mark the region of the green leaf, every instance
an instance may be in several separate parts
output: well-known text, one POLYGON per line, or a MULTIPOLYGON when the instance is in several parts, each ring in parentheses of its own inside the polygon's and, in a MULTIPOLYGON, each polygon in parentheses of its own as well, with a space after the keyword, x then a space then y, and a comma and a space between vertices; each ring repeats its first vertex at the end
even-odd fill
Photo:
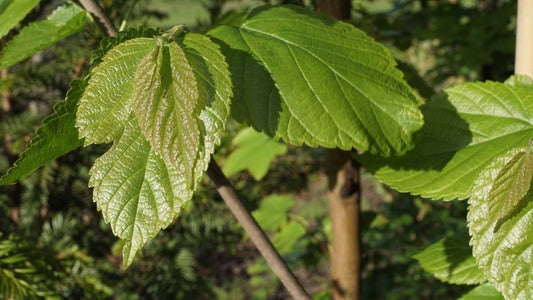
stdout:
POLYGON ((91 143, 114 142, 110 150, 96 161, 91 171, 90 185, 94 187, 94 198, 106 221, 110 223, 114 233, 125 240, 123 251, 125 267, 131 264, 135 253, 149 239, 155 236, 161 228, 165 228, 178 213, 182 203, 190 199, 220 139, 230 112, 231 82, 227 66, 217 46, 206 37, 195 34, 188 34, 178 43, 165 41, 159 38, 140 38, 132 39, 118 45, 107 52, 102 61, 95 69, 85 93, 81 100, 77 115, 77 124, 81 134, 91 143), (169 121, 190 99, 181 98, 178 89, 187 89, 188 95, 194 95, 195 100, 191 115, 185 117, 197 123, 196 133, 179 132, 188 129, 181 123, 184 119, 169 121), (181 147, 167 147, 159 140, 165 138, 166 131, 170 132, 170 140, 181 134, 200 134, 194 142, 195 153, 181 147), (175 128, 165 128, 159 132, 154 124, 162 121, 161 126, 175 125, 175 128), (161 114, 159 120, 153 116, 154 110, 161 114), (178 156, 179 163, 170 159, 178 156))
POLYGON ((14 184, 22 179, 47 162, 67 153, 82 145, 83 141, 78 138, 78 132, 75 126, 75 121, 77 106, 87 84, 85 80, 81 79, 77 79, 70 83, 71 88, 67 93, 65 100, 54 105, 54 113, 43 120, 42 125, 36 132, 36 135, 29 143, 26 150, 22 153, 14 165, 4 176, 0 178, 0 185, 14 184))
POLYGON ((270 195, 262 200, 258 209, 253 212, 254 217, 258 223, 264 230, 274 232, 287 220, 287 216, 288 212, 294 205, 293 197, 290 195, 270 195))
POLYGON ((120 44, 108 52, 101 63, 94 70, 78 108, 76 125, 81 136, 85 138, 85 144, 112 142, 121 132, 132 109, 132 99, 133 81, 137 67, 144 56, 151 51, 155 45, 155 38, 136 38, 120 44))
POLYGON ((511 216, 528 192, 530 188, 533 177, 533 154, 526 152, 519 152, 512 160, 507 163, 499 173, 494 182, 488 197, 489 209, 489 222, 496 223, 502 222, 511 216))
POLYGON ((138 120, 143 133, 153 148, 166 163, 182 171, 188 187, 192 186, 193 177, 200 140, 197 118, 203 103, 199 103, 194 74, 188 62, 182 49, 175 43, 168 44, 161 38, 157 38, 157 43, 153 50, 143 58, 138 67, 134 81, 133 98, 133 109, 138 120))
POLYGON ((132 39, 141 37, 150 38, 159 35, 159 30, 157 29, 147 28, 142 27, 138 28, 130 28, 124 31, 118 32, 116 36, 111 36, 103 38, 100 42, 99 48, 95 50, 91 53, 91 57, 90 61, 91 65, 97 65, 101 63, 106 53, 114 47, 121 43, 132 39))
POLYGON ((228 62, 231 74, 233 86, 232 111, 232 116, 237 120, 248 124, 258 131, 263 132, 271 136, 275 136, 278 129, 278 117, 282 104, 279 93, 269 73, 252 56, 249 52, 251 51, 240 34, 238 28, 227 26, 219 26, 207 33, 211 36, 221 45, 221 50, 228 62))
POLYGON ((0 20, 3 20, 0 23, 0 37, 3 37, 25 17, 41 0, 8 0, 2 5, 3 9, 0 12, 0 20))
POLYGON ((509 85, 512 86, 518 86, 526 88, 530 90, 531 91, 533 91, 533 81, 529 76, 525 75, 512 75, 511 77, 507 79, 504 83, 509 85))
POLYGON ((480 174, 474 185, 472 196, 469 200, 469 211, 467 217, 474 257, 491 283, 503 294, 506 299, 533 299, 533 278, 530 274, 533 272, 530 260, 533 241, 533 209, 532 192, 528 193, 523 201, 523 204, 515 209, 512 216, 499 222, 491 222, 490 217, 490 210, 489 195, 501 170, 525 148, 516 148, 496 157, 480 174))
POLYGON ((397 190, 435 199, 442 198, 446 200, 470 198, 474 183, 481 170, 489 164, 492 158, 513 148, 527 145, 533 134, 533 93, 522 87, 514 87, 501 83, 493 82, 479 83, 464 84, 447 89, 421 107, 425 120, 425 127, 415 135, 415 148, 402 157, 388 159, 366 154, 356 157, 383 182, 397 190))
POLYGON ((0 69, 4 69, 13 65, 29 57, 35 53, 54 44, 60 40, 68 36, 81 30, 87 14, 85 10, 74 4, 60 6, 45 20, 31 23, 20 30, 19 34, 7 43, 3 50, 3 54, 0 58, 0 69))
POLYGON ((462 296, 459 300, 504 300, 503 296, 496 289, 493 285, 489 283, 485 283, 485 284, 478 286, 462 296))
POLYGON ((247 169, 251 173, 255 180, 261 180, 266 174, 271 163, 275 156, 286 153, 287 149, 286 145, 277 141, 272 140, 271 138, 248 127, 240 131, 234 138, 232 142, 235 148, 227 158, 223 166, 223 170, 227 177, 242 170, 247 169))
POLYGON ((303 252, 307 245, 307 241, 300 239, 306 234, 306 228, 302 224, 292 221, 285 225, 281 230, 273 239, 273 244, 280 254, 285 255, 289 254, 292 252, 303 252))
POLYGON ((469 237, 467 233, 445 238, 444 238, 428 247, 413 257, 418 260, 424 270, 434 275, 439 280, 453 284, 467 284, 469 285, 481 283, 487 281, 481 269, 476 265, 476 261, 472 255, 472 249, 469 245, 469 237))
POLYGON ((199 95, 198 104, 201 109, 198 116, 200 133, 200 144, 197 163, 194 174, 193 189, 196 189, 196 184, 207 169, 211 156, 214 152, 217 145, 219 145, 222 134, 225 130, 226 123, 229 117, 232 92, 232 84, 229 70, 224 57, 221 53, 219 47, 208 38, 202 35, 188 33, 181 42, 187 59, 193 70, 196 80, 199 95))
MULTIPOLYGON (((268 120, 259 124, 251 124, 257 129, 270 133, 274 127, 276 135, 291 143, 298 145, 305 143, 312 146, 336 147, 347 150, 355 148, 386 156, 405 152, 412 144, 412 134, 422 126, 422 118, 412 91, 402 78, 388 50, 351 25, 337 21, 331 17, 296 7, 276 7, 266 6, 253 10, 238 30, 223 28, 223 32, 211 31, 213 35, 238 51, 246 51, 246 46, 254 57, 258 59, 271 75, 282 97, 278 99, 275 92, 270 90, 272 97, 262 96, 259 100, 262 106, 270 108, 262 112, 267 114, 268 120)), ((244 64, 241 72, 262 73, 255 65, 250 71, 244 64)), ((241 114, 246 112, 246 107, 241 107, 241 114)), ((248 103, 238 100, 236 105, 248 103)), ((244 89, 254 89, 247 87, 248 83, 244 83, 244 89)), ((237 58, 246 63, 247 58, 237 58)), ((246 79, 245 75, 236 75, 246 79)), ((261 91, 268 91, 269 86, 261 91)), ((254 119, 250 116, 243 119, 254 119)))
POLYGON ((145 244, 147 240, 155 236, 159 230, 168 226, 180 210, 183 203, 191 198, 193 192, 187 189, 185 180, 180 171, 167 164, 157 155, 143 135, 135 117, 131 114, 129 119, 124 126, 124 131, 108 152, 96 160, 90 171, 90 179, 89 186, 94 187, 93 199, 102 213, 106 222, 111 224, 112 232, 125 241, 123 251, 125 268, 131 264, 137 250, 145 244))

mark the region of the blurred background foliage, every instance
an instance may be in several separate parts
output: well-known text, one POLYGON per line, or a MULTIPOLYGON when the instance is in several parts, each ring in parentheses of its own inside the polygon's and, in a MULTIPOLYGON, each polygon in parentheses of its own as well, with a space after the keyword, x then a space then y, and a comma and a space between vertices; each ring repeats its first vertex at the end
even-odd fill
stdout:
MULTIPOLYGON (((87 185, 89 167, 107 146, 79 149, 46 165, 17 185, 0 188, 0 298, 7 299, 288 299, 286 293, 207 180, 172 225, 147 244, 128 270, 121 269, 121 245, 97 212, 87 185)), ((354 0, 351 22, 390 48, 409 82, 420 95, 420 101, 427 101, 435 92, 452 84, 475 80, 503 80, 512 75, 516 2, 500 0, 354 0)), ((258 166, 233 168, 231 179, 242 197, 307 289, 317 299, 329 299, 329 271, 328 242, 330 235, 327 200, 327 180, 324 174, 325 150, 269 145, 276 152, 265 176, 265 160, 258 166)), ((363 299, 455 299, 470 288, 442 283, 424 271, 412 257, 426 246, 446 236, 465 231, 466 203, 432 201, 394 192, 365 173, 363 177, 363 299)), ((0 74, 0 90, 2 98, 0 121, 0 172, 4 173, 15 160, 53 105, 64 98, 70 80, 87 75, 89 68, 88 58, 102 36, 96 26, 88 24, 85 31, 64 40, 0 74)), ((193 30, 202 31, 216 24, 239 24, 248 10, 264 2, 303 5, 315 10, 317 1, 199 0, 101 0, 102 5, 118 26, 147 26, 167 28, 184 23, 193 30)), ((232 138, 245 127, 230 120, 229 129, 215 158, 222 163, 241 146, 232 138)), ((60 1, 44 0, 23 20, 22 25, 46 17, 60 1)), ((0 42, 0 47, 15 34, 16 30, 0 42)))

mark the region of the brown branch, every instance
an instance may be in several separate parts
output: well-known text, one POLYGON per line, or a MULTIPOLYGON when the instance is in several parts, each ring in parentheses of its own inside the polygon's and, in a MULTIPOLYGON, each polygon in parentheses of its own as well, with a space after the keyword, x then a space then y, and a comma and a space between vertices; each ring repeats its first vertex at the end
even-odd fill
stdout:
POLYGON ((111 21, 107 16, 100 5, 94 0, 79 0, 81 4, 94 18, 98 25, 105 34, 109 36, 115 36, 117 32, 116 29, 111 21))
POLYGON ((222 172, 219 167, 213 159, 211 159, 207 173, 210 178, 214 183, 218 192, 239 222, 248 234, 259 251, 266 260, 269 266, 280 279, 291 295, 296 299, 311 299, 273 246, 264 232, 259 226, 248 210, 237 196, 230 182, 222 172))

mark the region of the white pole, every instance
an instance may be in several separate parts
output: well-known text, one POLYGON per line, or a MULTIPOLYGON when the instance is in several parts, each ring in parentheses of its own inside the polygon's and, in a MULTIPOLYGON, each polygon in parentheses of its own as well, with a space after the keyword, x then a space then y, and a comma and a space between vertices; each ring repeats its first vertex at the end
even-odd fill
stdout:
POLYGON ((533 0, 518 0, 517 23, 516 45, 515 56, 515 74, 527 75, 533 79, 533 0))

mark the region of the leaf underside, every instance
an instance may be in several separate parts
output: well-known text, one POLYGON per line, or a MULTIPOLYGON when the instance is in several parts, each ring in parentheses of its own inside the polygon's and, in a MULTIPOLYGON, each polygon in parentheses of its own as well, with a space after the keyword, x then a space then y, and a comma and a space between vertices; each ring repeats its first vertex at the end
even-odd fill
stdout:
POLYGON ((386 156, 402 153, 411 147, 412 134, 422 126, 422 118, 411 90, 404 80, 389 52, 381 45, 371 39, 358 29, 327 16, 296 7, 271 7, 267 6, 253 10, 240 28, 221 26, 208 33, 224 43, 232 64, 239 63, 232 70, 236 92, 235 106, 234 113, 238 119, 247 121, 256 129, 297 145, 305 143, 311 146, 337 147, 346 150, 354 148, 386 156), (276 90, 269 79, 263 84, 247 75, 259 75, 261 79, 269 76, 261 68, 265 69, 271 74, 276 90), (257 118, 259 107, 263 108, 262 113, 268 116, 257 118), (247 98, 256 91, 260 98, 247 98), (253 62, 254 57, 259 61, 260 66, 253 62))
POLYGON ((2 50, 2 56, 0 56, 0 69, 7 68, 29 57, 37 52, 54 44, 64 38, 81 30, 83 26, 87 12, 75 4, 60 6, 45 20, 30 23, 29 25, 21 29, 19 33, 11 40, 6 45, 2 50))
POLYGON ((421 107, 425 120, 425 126, 414 136, 415 148, 402 157, 387 159, 368 154, 356 157, 384 183, 402 192, 407 192, 429 198, 446 200, 463 199, 470 197, 474 183, 480 171, 489 164, 492 158, 513 148, 526 146, 533 135, 533 93, 520 85, 515 87, 495 82, 465 84, 447 89, 421 107))
POLYGON ((94 187, 94 199, 115 234, 125 241, 123 250, 125 267, 130 265, 138 249, 165 227, 177 216, 183 203, 189 200, 205 170, 223 131, 229 114, 229 101, 231 97, 231 82, 227 65, 217 46, 207 38, 196 34, 188 34, 178 42, 168 42, 160 38, 137 38, 128 40, 107 51, 101 62, 94 70, 85 93, 80 101, 77 117, 77 125, 87 144, 113 142, 111 149, 98 159, 91 169, 90 185, 94 187))
POLYGON ((483 270, 490 282, 508 299, 533 299, 533 282, 531 262, 531 252, 533 240, 533 196, 530 191, 524 198, 521 205, 513 209, 513 216, 496 222, 491 222, 489 196, 502 169, 526 148, 515 148, 495 158, 480 174, 474 185, 472 196, 469 200, 469 210, 467 218, 473 249, 473 254, 478 264, 483 270))
POLYGON ((76 111, 81 97, 87 84, 85 80, 81 79, 77 79, 70 83, 71 88, 67 93, 65 100, 59 103, 54 106, 54 113, 43 120, 42 125, 36 132, 36 136, 28 143, 27 148, 20 156, 13 166, 4 176, 0 178, 0 185, 4 185, 13 184, 19 181, 49 161, 65 154, 81 146, 84 142, 78 138, 78 131, 75 126, 76 111))

